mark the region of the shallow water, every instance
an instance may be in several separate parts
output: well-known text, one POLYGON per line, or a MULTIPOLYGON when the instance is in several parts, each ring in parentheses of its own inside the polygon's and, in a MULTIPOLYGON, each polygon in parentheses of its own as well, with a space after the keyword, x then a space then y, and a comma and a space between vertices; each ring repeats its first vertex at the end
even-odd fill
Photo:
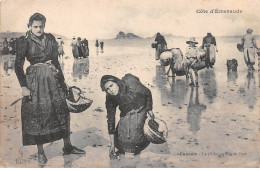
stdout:
MULTIPOLYGON (((151 41, 145 40, 130 41, 130 40, 105 41, 104 51, 97 50, 93 42, 90 42, 90 55, 88 59, 73 59, 69 42, 64 43, 65 55, 60 61, 66 80, 68 84, 77 86, 85 92, 85 96, 94 101, 91 107, 84 112, 77 114, 71 114, 71 140, 73 145, 86 150, 87 154, 82 156, 73 155, 63 156, 62 151, 63 144, 62 140, 43 145, 49 162, 43 167, 257 167, 259 163, 258 139, 259 135, 259 72, 248 72, 244 63, 242 54, 236 50, 236 44, 239 40, 219 39, 218 46, 217 61, 214 68, 199 71, 199 87, 190 88, 185 77, 168 78, 164 73, 168 68, 163 68, 155 58, 155 51, 150 47, 151 41), (114 75, 120 78, 128 73, 138 76, 143 84, 151 90, 154 104, 153 109, 155 116, 165 121, 169 129, 167 143, 157 145, 152 143, 139 155, 132 159, 128 159, 121 155, 120 160, 110 161, 108 155, 109 138, 107 130, 105 99, 105 93, 101 91, 99 84, 101 77, 106 74, 114 75), (238 59, 238 72, 226 72, 226 59, 238 59)), ((0 162, 5 167, 38 167, 37 160, 37 146, 22 147, 21 124, 20 120, 21 100, 11 107, 10 104, 21 97, 21 89, 14 72, 14 56, 2 56, 1 65, 1 115, 0 119, 1 133, 1 139, 0 162)), ((179 46, 184 53, 186 45, 183 37, 175 40, 168 40, 168 48, 179 46)), ((117 121, 119 118, 119 111, 117 111, 117 121)), ((201 42, 200 38, 196 39, 201 42)))

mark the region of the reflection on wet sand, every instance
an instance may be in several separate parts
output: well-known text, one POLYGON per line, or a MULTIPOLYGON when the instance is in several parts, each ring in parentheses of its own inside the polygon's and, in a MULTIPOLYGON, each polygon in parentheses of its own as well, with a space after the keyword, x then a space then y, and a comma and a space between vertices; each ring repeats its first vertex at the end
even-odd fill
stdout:
MULTIPOLYGON (((106 147, 108 143, 108 142, 104 137, 99 135, 99 129, 95 127, 91 127, 77 132, 73 132, 71 135, 72 143, 73 145, 79 147, 77 148, 83 149, 89 146, 89 147, 96 148, 106 147)), ((47 156, 49 161, 54 160, 54 162, 56 157, 63 156, 64 162, 64 168, 69 168, 73 167, 73 162, 74 164, 76 160, 86 156, 84 154, 80 155, 76 155, 72 154, 68 155, 63 155, 62 148, 56 148, 58 147, 62 147, 62 141, 55 141, 57 142, 50 143, 44 147, 44 150, 46 154, 52 154, 47 156)), ((53 163, 49 162, 45 164, 47 165, 42 165, 39 167, 53 167, 55 166, 55 162, 53 163)), ((37 153, 31 155, 33 159, 37 157, 37 153)), ((82 164, 85 165, 86 168, 87 164, 82 164)))
POLYGON ((195 97, 195 101, 193 98, 194 91, 194 87, 191 88, 190 99, 189 104, 187 110, 187 123, 190 124, 189 130, 194 134, 196 134, 200 129, 200 124, 202 112, 204 112, 206 110, 207 106, 199 102, 199 98, 198 87, 195 88, 196 93, 195 97))
POLYGON ((167 104, 167 103, 172 105, 178 107, 182 106, 186 97, 189 88, 187 85, 187 80, 183 77, 178 78, 175 80, 171 79, 173 78, 168 78, 165 74, 165 67, 161 66, 156 66, 156 75, 154 79, 154 83, 157 85, 161 92, 161 99, 162 105, 167 104))
POLYGON ((228 71, 227 74, 227 82, 232 82, 230 83, 236 84, 236 81, 238 77, 238 73, 235 71, 228 71))
POLYGON ((110 160, 110 167, 115 168, 150 168, 156 166, 158 168, 166 168, 167 166, 167 164, 159 160, 152 160, 148 158, 141 158, 141 156, 139 155, 137 155, 133 158, 131 159, 127 158, 126 159, 124 155, 120 155, 120 160, 110 160))
POLYGON ((64 74, 64 68, 65 64, 63 59, 59 60, 60 65, 63 72, 64 74))
POLYGON ((201 80, 203 88, 203 91, 208 102, 212 104, 217 96, 218 91, 217 90, 218 84, 217 86, 217 81, 214 69, 208 69, 201 71, 199 74, 199 80, 201 80))
POLYGON ((89 60, 88 58, 84 58, 82 59, 74 59, 73 68, 72 76, 75 78, 77 78, 82 79, 82 75, 83 76, 87 77, 89 73, 89 60))
POLYGON ((257 100, 256 97, 257 91, 255 78, 254 73, 253 71, 248 71, 248 73, 246 77, 244 87, 240 87, 239 90, 240 94, 245 97, 244 100, 245 100, 245 104, 247 104, 249 109, 254 109, 254 105, 255 105, 257 100))

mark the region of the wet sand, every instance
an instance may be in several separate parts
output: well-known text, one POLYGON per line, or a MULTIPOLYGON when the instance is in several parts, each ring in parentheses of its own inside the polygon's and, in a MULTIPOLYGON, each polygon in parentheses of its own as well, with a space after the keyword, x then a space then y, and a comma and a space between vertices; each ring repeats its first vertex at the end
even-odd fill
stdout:
MULTIPOLYGON (((69 42, 65 42, 65 56, 60 62, 64 72, 65 78, 68 84, 78 86, 84 91, 86 96, 94 101, 91 107, 84 112, 77 114, 71 114, 71 140, 73 145, 86 150, 86 155, 79 156, 75 155, 62 156, 63 140, 43 145, 49 162, 43 167, 259 167, 259 72, 248 72, 244 63, 242 54, 236 50, 236 42, 229 40, 219 40, 218 47, 217 61, 214 68, 199 71, 199 87, 190 88, 185 77, 168 78, 165 74, 166 68, 162 67, 155 59, 155 52, 150 46, 150 42, 141 40, 136 42, 126 41, 105 41, 104 52, 97 51, 94 42, 90 42, 90 55, 88 59, 82 59, 74 60, 71 53, 69 42), (139 155, 132 159, 128 159, 121 155, 119 160, 110 161, 108 156, 109 144, 109 137, 107 129, 105 101, 105 93, 101 91, 99 84, 101 77, 106 74, 114 75, 120 78, 128 73, 138 76, 143 84, 151 90, 154 104, 153 109, 155 116, 165 121, 169 129, 167 143, 157 145, 152 143, 139 155), (236 58, 239 64, 237 72, 226 72, 226 60, 236 58)), ((1 141, 0 152, 0 162, 2 167, 39 167, 37 161, 37 146, 22 146, 21 120, 21 101, 10 107, 10 103, 21 97, 21 90, 14 71, 14 56, 2 56, 1 63, 1 98, 0 137, 1 141)), ((177 40, 168 40, 168 48, 179 46, 184 53, 186 45, 183 39, 177 40)), ((119 118, 119 111, 117 111, 117 121, 119 118)))

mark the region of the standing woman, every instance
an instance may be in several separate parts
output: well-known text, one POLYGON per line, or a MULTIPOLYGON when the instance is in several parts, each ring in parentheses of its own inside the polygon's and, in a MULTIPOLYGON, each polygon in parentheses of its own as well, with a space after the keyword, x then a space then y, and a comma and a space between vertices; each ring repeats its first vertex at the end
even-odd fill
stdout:
POLYGON ((64 49, 63 46, 64 42, 60 37, 56 39, 59 39, 57 40, 58 46, 58 56, 60 57, 64 57, 62 56, 66 53, 64 53, 64 49))
POLYGON ((206 60, 205 58, 206 67, 209 68, 209 67, 212 68, 216 61, 216 52, 218 52, 216 41, 215 37, 213 36, 212 35, 212 34, 208 32, 207 34, 208 35, 203 38, 202 47, 206 52, 206 60))
POLYGON ((106 106, 107 112, 108 132, 110 136, 111 147, 110 148, 110 158, 115 158, 115 146, 119 151, 119 153, 127 153, 130 155, 138 154, 139 153, 148 146, 150 142, 146 138, 144 134, 144 124, 147 117, 147 112, 154 119, 154 115, 152 111, 152 107, 153 105, 151 91, 140 82, 138 77, 134 76, 130 74, 126 74, 121 80, 114 76, 110 75, 106 75, 101 78, 101 83, 100 83, 102 90, 106 92, 106 106), (116 109, 119 105, 120 112, 120 120, 118 124, 115 130, 115 121, 116 109))
MULTIPOLYGON (((247 28, 247 34, 243 35, 241 41, 242 44, 244 49, 244 59, 246 64, 248 68, 248 70, 255 70, 253 66, 255 63, 256 53, 255 51, 259 49, 257 45, 255 36, 252 34, 253 30, 249 28, 248 30, 247 28)), ((259 66, 259 63, 258 64, 259 66)))
POLYGON ((37 145, 38 151, 38 162, 44 165, 47 161, 43 148, 43 144, 63 139, 64 143, 63 154, 85 154, 85 151, 72 146, 70 140, 70 114, 66 102, 65 93, 66 95, 67 88, 61 68, 58 59, 58 49, 56 41, 53 35, 48 33, 44 33, 46 19, 42 14, 36 13, 30 17, 28 25, 29 31, 27 32, 25 37, 23 36, 18 39, 15 66, 15 71, 20 84, 22 88, 22 95, 23 95, 21 112, 23 145, 25 146, 30 145, 37 145), (23 69, 25 58, 30 62, 30 66, 26 70, 26 75, 23 69))

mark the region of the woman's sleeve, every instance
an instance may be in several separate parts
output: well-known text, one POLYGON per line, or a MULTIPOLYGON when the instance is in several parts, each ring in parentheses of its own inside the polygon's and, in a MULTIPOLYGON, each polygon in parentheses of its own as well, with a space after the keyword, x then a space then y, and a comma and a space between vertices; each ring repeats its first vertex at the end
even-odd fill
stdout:
POLYGON ((217 46, 216 42, 216 38, 214 36, 213 40, 213 44, 216 46, 217 46))
POLYGON ((118 106, 115 102, 110 96, 106 96, 106 103, 107 115, 108 131, 109 134, 114 134, 115 132, 115 121, 116 107, 118 106))
POLYGON ((147 112, 152 110, 153 108, 153 101, 151 91, 146 87, 145 86, 146 90, 145 93, 147 101, 146 112, 147 110, 147 112))
POLYGON ((254 36, 252 41, 253 45, 257 50, 258 48, 256 41, 255 36, 254 36))
POLYGON ((17 39, 17 49, 15 63, 15 72, 21 87, 27 87, 26 78, 23 68, 25 60, 25 54, 27 46, 27 44, 25 38, 26 37, 21 37, 17 39))
POLYGON ((63 83, 65 81, 64 76, 62 70, 60 66, 60 64, 58 60, 58 48, 57 43, 54 37, 54 36, 51 35, 52 45, 53 43, 52 48, 52 64, 57 68, 55 69, 59 70, 59 79, 60 83, 63 83))

